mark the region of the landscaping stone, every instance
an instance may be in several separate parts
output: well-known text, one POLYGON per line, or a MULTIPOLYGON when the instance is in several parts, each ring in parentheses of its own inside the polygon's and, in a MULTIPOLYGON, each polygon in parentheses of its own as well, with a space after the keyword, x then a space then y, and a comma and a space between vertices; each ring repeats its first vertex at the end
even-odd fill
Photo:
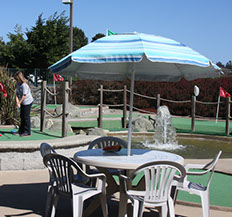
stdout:
MULTIPOLYGON (((70 103, 69 102, 67 106, 68 114, 67 118, 69 119, 72 118, 79 118, 81 116, 81 112, 79 108, 75 106, 70 103)), ((61 106, 57 106, 55 110, 56 115, 60 115, 63 111, 63 105, 59 105, 61 106)))
POLYGON ((40 118, 36 116, 32 116, 34 117, 31 117, 31 128, 35 128, 40 127, 40 118))
POLYGON ((86 132, 83 130, 78 130, 76 133, 76 135, 86 135, 86 132))
POLYGON ((87 135, 98 135, 104 137, 102 136, 107 136, 107 133, 110 131, 104 130, 100 128, 94 127, 96 128, 92 128, 88 129, 87 135))
POLYGON ((48 129, 49 129, 54 125, 54 121, 51 119, 47 119, 49 120, 46 120, 45 124, 45 128, 48 129))
POLYGON ((153 124, 145 117, 141 115, 138 115, 138 116, 132 119, 132 128, 133 130, 137 130, 141 132, 147 131, 150 130, 154 130, 153 124))
MULTIPOLYGON (((62 123, 55 122, 49 129, 51 131, 57 131, 61 132, 62 130, 62 123)), ((71 125, 68 124, 68 132, 73 132, 72 127, 71 129, 71 125)))
POLYGON ((151 115, 148 116, 150 117, 148 117, 150 122, 151 122, 154 128, 156 127, 156 121, 157 115, 155 114, 151 115))

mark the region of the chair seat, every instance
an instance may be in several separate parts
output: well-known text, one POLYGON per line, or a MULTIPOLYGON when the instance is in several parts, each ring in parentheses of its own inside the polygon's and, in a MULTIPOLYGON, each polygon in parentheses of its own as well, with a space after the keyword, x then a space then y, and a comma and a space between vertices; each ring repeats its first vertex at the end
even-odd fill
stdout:
POLYGON ((75 184, 72 184, 73 194, 76 195, 81 196, 82 194, 83 198, 88 198, 93 196, 97 194, 97 193, 100 194, 101 192, 101 190, 96 190, 98 189, 94 187, 90 187, 85 185, 77 184, 79 185, 75 184))
MULTIPOLYGON (((79 175, 80 174, 75 174, 73 178, 74 180, 73 181, 74 183, 78 183, 87 184, 89 180, 89 179, 79 175)), ((51 183, 55 182, 55 178, 53 177, 52 176, 50 181, 51 183)))
MULTIPOLYGON (((146 200, 144 200, 145 194, 147 192, 143 191, 129 190, 128 189, 127 194, 132 198, 140 201, 145 201, 143 202, 147 203, 146 200)), ((166 200, 160 200, 155 202, 156 204, 166 202, 166 200)), ((153 203, 149 202, 148 205, 149 203, 151 204, 153 203)))
POLYGON ((193 189, 197 190, 204 191, 208 188, 198 183, 190 182, 189 181, 188 187, 189 189, 193 189))
MULTIPOLYGON (((117 175, 117 176, 121 175, 121 171, 116 169, 111 169, 109 168, 107 169, 111 175, 117 175)), ((99 171, 96 169, 92 169, 88 171, 90 174, 96 174, 97 173, 98 175, 99 171)), ((123 174, 125 173, 124 171, 123 174)))

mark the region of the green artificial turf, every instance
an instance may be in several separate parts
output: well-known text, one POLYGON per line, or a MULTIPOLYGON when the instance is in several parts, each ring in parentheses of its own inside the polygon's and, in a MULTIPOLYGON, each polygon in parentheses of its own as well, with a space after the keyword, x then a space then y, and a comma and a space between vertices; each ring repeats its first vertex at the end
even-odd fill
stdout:
MULTIPOLYGON (((232 207, 232 196, 231 198, 232 192, 232 176, 226 174, 215 172, 212 179, 210 186, 210 205, 213 205, 227 207, 232 207)), ((190 194, 187 192, 179 191, 177 199, 180 200, 192 202, 201 203, 200 197, 192 194, 190 194)), ((200 176, 188 176, 188 180, 194 182, 202 184, 207 183, 210 174, 206 174, 208 175, 200 176)))
MULTIPOLYGON (((231 198, 232 192, 232 175, 229 175, 221 173, 215 172, 212 179, 210 186, 210 205, 213 205, 225 207, 232 207, 232 196, 231 198)), ((190 202, 201 203, 201 201, 200 197, 196 195, 190 194, 187 192, 179 191, 178 193, 177 200, 185 201, 190 202)), ((188 180, 194 182, 198 183, 203 184, 203 185, 207 183, 210 174, 206 174, 208 175, 200 176, 188 176, 188 180)), ((143 175, 143 173, 139 173, 135 178, 132 183, 133 186, 136 186, 143 175)), ((114 178, 117 182, 119 182, 119 178, 115 175, 114 178)))
MULTIPOLYGON (((0 137, 0 144, 2 140, 3 141, 20 141, 37 140, 47 140, 51 139, 62 138, 62 136, 61 132, 57 131, 54 131, 44 130, 44 132, 41 132, 39 128, 33 128, 31 131, 31 136, 25 137, 21 137, 18 135, 13 135, 13 130, 16 131, 18 130, 15 128, 1 128, 0 131, 1 136, 0 137)), ((74 135, 74 133, 68 133, 68 136, 74 135)))

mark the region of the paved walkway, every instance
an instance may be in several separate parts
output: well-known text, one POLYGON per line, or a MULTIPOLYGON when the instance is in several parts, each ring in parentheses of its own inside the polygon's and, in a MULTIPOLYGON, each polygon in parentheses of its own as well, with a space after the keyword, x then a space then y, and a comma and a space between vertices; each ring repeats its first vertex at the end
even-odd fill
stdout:
MULTIPOLYGON (((46 194, 48 177, 48 173, 46 169, 41 170, 13 171, 0 171, 0 216, 11 217, 18 216, 35 217, 39 217, 43 216, 46 199, 46 194)), ((202 216, 202 211, 200 207, 194 207, 177 204, 175 209, 176 211, 176 216, 183 217, 198 217, 202 216)), ((71 206, 69 202, 65 200, 61 200, 58 211, 56 217, 72 217, 71 206)), ((116 217, 118 212, 118 195, 115 195, 115 197, 108 201, 109 211, 109 217, 116 217)), ((231 217, 231 210, 226 211, 211 209, 211 217, 231 217)), ((158 213, 152 209, 152 211, 145 209, 144 217, 158 217, 158 213)), ((98 217, 102 216, 100 207, 98 210, 91 215, 91 217, 98 217)))

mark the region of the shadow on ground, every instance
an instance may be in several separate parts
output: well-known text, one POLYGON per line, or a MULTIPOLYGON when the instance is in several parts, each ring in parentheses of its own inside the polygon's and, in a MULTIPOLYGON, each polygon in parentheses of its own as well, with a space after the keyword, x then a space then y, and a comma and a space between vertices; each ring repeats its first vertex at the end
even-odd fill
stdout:
MULTIPOLYGON (((32 184, 20 184, 4 185, 0 186, 0 206, 3 207, 10 208, 14 209, 10 215, 9 212, 3 216, 7 217, 26 216, 35 214, 43 217, 46 202, 47 190, 48 183, 34 183, 32 184)), ((59 202, 56 217, 72 217, 72 208, 70 200, 68 200, 61 198, 59 202)), ((113 197, 111 200, 108 200, 109 212, 109 217, 117 217, 118 213, 118 199, 113 197)), ((143 216, 146 217, 159 217, 158 213, 150 209, 146 209, 143 216)), ((102 217, 102 212, 100 206, 90 217, 102 217)), ((85 205, 86 207, 92 201, 87 201, 85 205)))

